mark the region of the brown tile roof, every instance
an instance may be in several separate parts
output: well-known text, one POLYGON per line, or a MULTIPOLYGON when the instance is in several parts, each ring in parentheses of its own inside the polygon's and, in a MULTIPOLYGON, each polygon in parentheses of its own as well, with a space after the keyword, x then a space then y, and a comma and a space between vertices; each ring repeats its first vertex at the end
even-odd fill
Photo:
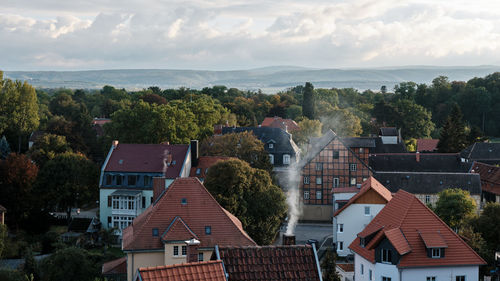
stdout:
POLYGON ((341 264, 337 263, 336 265, 345 272, 354 272, 354 263, 341 264))
POLYGON ((417 144, 416 151, 420 152, 427 151, 436 151, 439 140, 440 139, 417 139, 417 144))
POLYGON ((288 131, 292 131, 300 129, 298 125, 294 120, 290 119, 284 119, 280 117, 266 117, 263 121, 261 125, 263 127, 271 127, 285 129, 285 125, 288 131))
POLYGON ((220 247, 219 250, 220 257, 224 264, 227 273, 230 281, 251 280, 286 280, 290 281, 297 280, 320 280, 315 255, 313 249, 310 245, 298 245, 296 246, 265 246, 243 247, 220 247))
POLYGON ((92 121, 92 125, 97 125, 102 126, 107 123, 111 122, 111 119, 107 118, 94 118, 92 121))
POLYGON ((197 178, 177 178, 159 199, 134 220, 132 224, 123 231, 123 247, 124 251, 137 250, 162 249, 163 245, 161 237, 164 233, 168 239, 181 240, 187 240, 192 238, 194 233, 201 242, 200 247, 213 247, 217 244, 222 246, 241 245, 247 246, 256 244, 243 229, 238 219, 222 208, 197 178), (170 237, 168 229, 173 223, 177 224, 170 237), (205 226, 211 226, 211 234, 205 234, 205 226), (152 236, 154 228, 158 229, 159 236, 152 236), (180 222, 186 226, 189 231, 180 226, 180 222), (183 239, 180 234, 186 235, 183 239), (186 203, 181 203, 184 198, 186 203))
POLYGON ((191 231, 184 221, 179 217, 175 217, 174 219, 162 236, 163 241, 183 241, 188 237, 199 239, 197 235, 191 231))
MULTIPOLYGON (((368 238, 367 236, 375 234, 376 238, 380 239, 382 232, 384 237, 393 229, 399 229, 406 240, 411 250, 409 253, 402 255, 398 267, 417 267, 436 266, 459 265, 478 265, 485 264, 484 260, 473 250, 452 230, 436 215, 418 199, 413 195, 400 189, 387 204, 369 224, 365 228, 351 244, 349 248, 371 262, 374 262, 374 248, 377 244, 370 241, 364 248, 360 246, 360 237, 368 238), (439 232, 442 238, 448 246, 445 257, 436 259, 428 258, 425 244, 420 235, 422 232, 439 232)), ((439 245, 440 242, 431 237, 429 243, 435 243, 439 245)), ((397 241, 402 243, 402 238, 398 238, 397 241)), ((401 248, 401 245, 393 245, 401 248)))
POLYGON ((495 194, 500 195, 500 167, 494 166, 479 162, 473 162, 471 173, 478 173, 480 176, 481 186, 483 191, 486 191, 495 194))
POLYGON ((135 280, 148 281, 201 281, 227 281, 223 268, 222 261, 218 260, 213 261, 197 262, 180 264, 163 266, 140 268, 138 270, 138 276, 135 280))
POLYGON ((403 234, 399 228, 393 228, 395 229, 385 230, 384 233, 385 237, 389 240, 396 250, 400 255, 403 255, 411 251, 411 248, 403 234))
POLYGON ((186 158, 189 146, 185 145, 150 144, 118 144, 113 151, 109 160, 105 168, 105 171, 125 172, 152 172, 161 173, 164 168, 164 162, 166 150, 172 155, 172 160, 167 169, 167 178, 175 178, 179 176, 183 165, 186 158))
POLYGON ((126 256, 121 258, 117 259, 107 262, 102 265, 102 274, 108 275, 119 274, 126 274, 127 272, 127 260, 126 256))
POLYGON ((334 213, 334 216, 337 216, 339 214, 349 206, 354 203, 365 194, 371 190, 375 191, 385 202, 389 202, 392 198, 391 192, 387 189, 379 182, 373 177, 371 176, 365 181, 364 181, 359 192, 352 197, 348 202, 348 203, 334 213))
POLYGON ((440 231, 425 229, 427 230, 418 231, 419 234, 424 243, 427 248, 447 248, 448 246, 444 239, 439 232, 440 231))
POLYGON ((190 177, 206 178, 206 170, 215 164, 219 161, 222 161, 232 159, 231 157, 219 156, 200 156, 198 160, 198 165, 192 167, 190 173, 190 177), (196 172, 198 171, 199 173, 196 172))

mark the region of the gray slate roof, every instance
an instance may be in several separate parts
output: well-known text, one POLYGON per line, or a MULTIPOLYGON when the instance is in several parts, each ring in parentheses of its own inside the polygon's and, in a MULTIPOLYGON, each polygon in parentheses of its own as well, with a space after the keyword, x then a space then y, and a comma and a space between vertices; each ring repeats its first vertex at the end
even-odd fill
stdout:
POLYGON ((369 166, 376 171, 389 171, 412 172, 453 172, 466 173, 470 170, 472 163, 462 162, 459 153, 448 154, 426 153, 421 153, 417 154, 413 153, 406 153, 404 154, 372 154, 369 158, 369 166), (417 162, 417 156, 419 159, 417 162))
POLYGON ((396 127, 381 127, 379 130, 379 135, 382 136, 397 136, 399 135, 398 131, 396 127))
POLYGON ((481 186, 479 174, 461 173, 447 173, 425 172, 375 172, 374 177, 389 190, 394 193, 401 189, 414 194, 435 194, 440 192, 445 189, 452 188, 460 188, 468 191, 473 195, 481 195, 481 186))
POLYGON ((500 164, 500 143, 475 143, 463 150, 460 154, 462 157, 471 161, 478 161, 489 164, 500 164))

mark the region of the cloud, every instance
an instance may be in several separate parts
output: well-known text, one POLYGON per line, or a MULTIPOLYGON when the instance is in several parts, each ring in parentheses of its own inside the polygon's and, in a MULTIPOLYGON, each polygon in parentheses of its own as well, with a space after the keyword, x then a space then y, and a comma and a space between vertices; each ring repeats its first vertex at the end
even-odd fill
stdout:
POLYGON ((9 55, 0 55, 0 67, 7 70, 38 69, 169 68, 222 69, 247 68, 281 64, 320 67, 355 67, 421 64, 437 65, 500 64, 500 4, 489 1, 458 1, 452 5, 445 1, 425 1, 367 0, 337 1, 315 0, 306 2, 297 0, 281 1, 203 0, 183 1, 177 0, 71 1, 41 0, 37 1, 19 0, 7 0, 0 15, 0 53, 9 55))

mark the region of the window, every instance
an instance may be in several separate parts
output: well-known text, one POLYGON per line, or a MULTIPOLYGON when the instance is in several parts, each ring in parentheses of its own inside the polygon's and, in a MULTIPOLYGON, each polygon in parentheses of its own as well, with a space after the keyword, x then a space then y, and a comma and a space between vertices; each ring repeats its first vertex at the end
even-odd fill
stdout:
POLYGON ((343 251, 343 241, 338 241, 338 245, 337 250, 339 251, 343 251))
POLYGON ((350 177, 350 184, 351 186, 355 186, 356 184, 356 178, 352 177, 351 179, 350 177))
POLYGON ((141 204, 142 202, 142 208, 146 208, 146 199, 143 195, 142 200, 141 204))
POLYGON ((158 228, 153 228, 152 231, 152 236, 153 236, 157 237, 159 234, 158 228))
POLYGON ((272 149, 273 147, 274 149, 274 144, 273 143, 269 143, 268 146, 268 148, 272 149))
MULTIPOLYGON (((465 281, 466 280, 464 275, 460 275, 462 276, 456 276, 456 281, 465 281)), ((433 281, 435 281, 434 279, 433 281)))
POLYGON ((322 177, 316 177, 316 184, 322 184, 322 177))
POLYGON ((197 168, 196 171, 196 175, 200 175, 201 173, 201 168, 197 168))
POLYGON ((360 246, 364 248, 365 246, 365 238, 360 238, 360 246))
POLYGON ((441 256, 441 249, 439 248, 432 248, 432 253, 431 257, 434 258, 440 258, 441 256))
POLYGON ((106 185, 111 185, 112 183, 112 176, 108 174, 107 176, 106 174, 106 185))
POLYGON ((289 165, 290 163, 290 155, 288 154, 284 154, 283 157, 283 164, 285 165, 289 165))
POLYGON ((136 208, 136 198, 132 196, 112 196, 112 209, 117 210, 135 210, 136 208))
POLYGON ((372 272, 372 271, 373 270, 369 269, 369 280, 372 280, 372 274, 373 276, 372 272))
POLYGON ((316 199, 322 199, 322 192, 320 191, 316 191, 316 199))
POLYGON ((339 178, 333 178, 333 187, 339 187, 339 178))
POLYGON ((337 232, 339 233, 343 233, 344 227, 343 229, 343 224, 338 224, 337 227, 337 232))
POLYGON ((365 265, 361 264, 361 274, 364 274, 364 266, 365 265))
POLYGON ((121 185, 122 183, 122 175, 115 175, 116 186, 117 185, 121 185))
POLYGON ((182 198, 181 200, 181 204, 184 205, 188 204, 187 203, 187 199, 186 198, 182 198))
POLYGON ((350 167, 350 171, 356 171, 357 169, 357 164, 350 164, 349 167, 350 167))
POLYGON ((316 163, 315 166, 315 170, 319 171, 323 170, 323 164, 321 163, 316 163))
POLYGON ((108 216, 107 222, 108 220, 108 225, 112 225, 112 217, 110 216, 108 216))
POLYGON ((182 256, 186 256, 187 252, 187 246, 182 246, 182 256))
POLYGON ((203 261, 204 260, 204 256, 203 253, 198 253, 198 261, 203 261))
POLYGON ((367 216, 371 214, 371 211, 369 206, 365 206, 364 210, 364 214, 367 215, 367 216))
POLYGON ((129 175, 128 178, 128 185, 131 186, 135 186, 137 181, 137 175, 129 175))
POLYGON ((112 196, 108 196, 108 205, 107 203, 108 207, 110 207, 112 206, 112 196))
POLYGON ((339 151, 337 150, 333 150, 332 153, 333 159, 339 159, 339 151))
POLYGON ((304 176, 303 180, 304 184, 309 184, 310 182, 310 180, 309 176, 304 176))
POLYGON ((362 147, 359 148, 359 153, 364 153, 364 148, 362 147))
POLYGON ((434 276, 428 276, 427 278, 426 276, 426 281, 436 281, 436 277, 434 276))
POLYGON ((273 164, 274 164, 274 155, 273 154, 269 154, 270 163, 273 164))
POLYGON ((310 199, 310 195, 309 191, 304 191, 304 199, 309 200, 310 199))
POLYGON ((392 259, 391 250, 387 249, 381 249, 381 261, 385 263, 391 263, 392 261, 392 259))
POLYGON ((205 234, 210 235, 211 233, 211 226, 205 226, 205 234))
POLYGON ((178 246, 173 246, 173 256, 179 256, 179 250, 178 246))
POLYGON ((112 221, 112 223, 113 227, 114 227, 121 230, 126 228, 127 227, 132 223, 133 219, 133 217, 129 216, 113 216, 112 221))
POLYGON ((430 195, 425 195, 425 203, 428 204, 430 203, 430 195))
POLYGON ((150 197, 150 204, 153 204, 153 197, 150 197))
POLYGON ((382 276, 382 281, 391 281, 391 278, 389 277, 382 276))
POLYGON ((144 186, 149 187, 151 184, 151 178, 153 177, 149 176, 144 176, 144 186))

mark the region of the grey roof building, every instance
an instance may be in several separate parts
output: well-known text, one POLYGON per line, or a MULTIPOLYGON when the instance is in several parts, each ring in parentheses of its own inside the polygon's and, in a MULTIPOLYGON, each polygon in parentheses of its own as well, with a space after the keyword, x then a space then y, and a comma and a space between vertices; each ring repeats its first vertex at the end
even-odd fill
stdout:
POLYGON ((369 157, 369 166, 374 170, 378 172, 389 172, 393 171, 406 172, 435 172, 458 173, 466 173, 470 170, 472 163, 465 162, 458 153, 406 153, 402 154, 371 154, 369 157))
POLYGON ((460 153, 461 157, 465 159, 470 162, 476 161, 492 165, 500 164, 500 143, 475 143, 465 149, 460 153))

